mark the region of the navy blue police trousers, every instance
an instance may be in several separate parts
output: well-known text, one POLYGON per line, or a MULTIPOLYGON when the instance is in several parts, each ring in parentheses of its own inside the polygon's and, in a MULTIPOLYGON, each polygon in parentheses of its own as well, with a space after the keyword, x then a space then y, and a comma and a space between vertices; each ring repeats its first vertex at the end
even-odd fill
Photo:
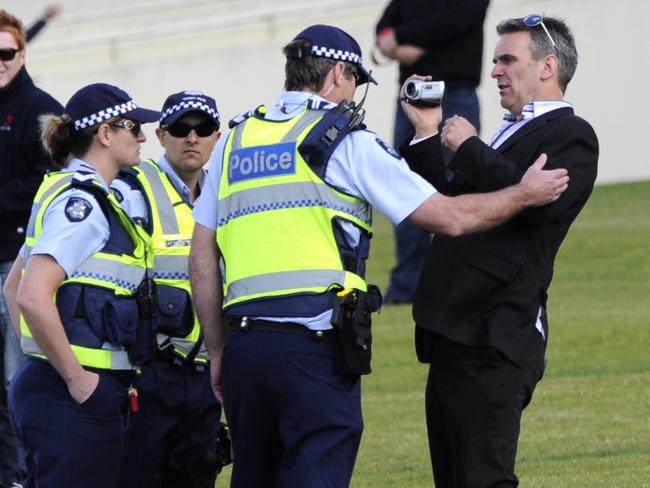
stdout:
POLYGON ((119 488, 213 488, 216 475, 216 454, 221 408, 211 388, 209 366, 186 363, 171 353, 166 357, 159 356, 150 364, 144 366, 134 382, 138 391, 139 411, 131 414, 126 439, 119 479, 119 488))
POLYGON ((116 488, 118 471, 124 436, 128 382, 114 372, 100 372, 97 388, 83 404, 78 404, 70 395, 64 381, 47 361, 28 357, 20 367, 10 385, 9 396, 10 409, 17 429, 24 442, 27 453, 26 460, 28 475, 24 488, 116 488))
POLYGON ((340 375, 334 368, 334 354, 335 340, 332 336, 318 339, 309 335, 277 331, 235 331, 230 334, 222 358, 222 381, 225 411, 231 430, 234 454, 231 488, 333 488, 344 488, 349 486, 363 428, 360 395, 360 378, 340 375))

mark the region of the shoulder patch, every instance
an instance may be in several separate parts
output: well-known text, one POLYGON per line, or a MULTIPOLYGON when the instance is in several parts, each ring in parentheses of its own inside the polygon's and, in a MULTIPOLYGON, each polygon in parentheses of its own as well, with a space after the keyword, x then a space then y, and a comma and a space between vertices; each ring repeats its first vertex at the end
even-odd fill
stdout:
POLYGON ((90 202, 83 198, 79 197, 71 197, 66 204, 65 209, 65 214, 67 219, 72 222, 79 222, 84 220, 89 215, 93 208, 90 202))
POLYGON ((391 146, 387 144, 382 140, 378 137, 376 137, 375 140, 380 147, 390 155, 397 159, 401 159, 401 157, 399 153, 391 146))

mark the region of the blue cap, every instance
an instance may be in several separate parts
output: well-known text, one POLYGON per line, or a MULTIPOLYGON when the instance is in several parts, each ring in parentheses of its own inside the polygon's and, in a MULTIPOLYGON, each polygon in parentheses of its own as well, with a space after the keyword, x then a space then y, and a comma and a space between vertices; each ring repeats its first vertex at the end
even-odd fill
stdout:
POLYGON ((287 59, 297 59, 303 56, 322 57, 340 61, 348 62, 356 66, 359 72, 359 84, 370 82, 377 84, 377 82, 362 65, 362 54, 360 46, 354 38, 339 28, 332 26, 319 24, 310 26, 297 35, 293 40, 303 39, 307 41, 311 44, 309 51, 297 50, 288 50, 285 52, 287 59))
POLYGON ((144 123, 157 121, 160 116, 160 112, 138 107, 137 103, 123 90, 113 85, 102 83, 95 83, 82 88, 73 95, 65 106, 64 113, 73 120, 75 130, 81 130, 103 122, 114 117, 123 117, 144 123))
POLYGON ((215 123, 218 129, 220 125, 220 117, 215 100, 199 91, 195 90, 187 90, 170 95, 165 101, 162 110, 160 121, 160 126, 169 126, 185 114, 191 112, 199 112, 205 114, 215 123))

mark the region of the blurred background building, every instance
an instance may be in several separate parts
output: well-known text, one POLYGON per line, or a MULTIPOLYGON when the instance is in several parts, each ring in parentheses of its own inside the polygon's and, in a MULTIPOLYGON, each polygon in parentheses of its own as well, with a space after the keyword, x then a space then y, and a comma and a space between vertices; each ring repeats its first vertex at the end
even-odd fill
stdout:
MULTIPOLYGON (((198 89, 216 97, 224 121, 259 104, 273 104, 284 80, 282 46, 307 25, 318 23, 334 24, 351 33, 363 46, 366 65, 372 67, 380 86, 371 86, 366 103, 368 126, 387 140, 391 140, 397 73, 396 64, 373 67, 368 53, 374 38, 374 26, 387 2, 383 0, 115 0, 109 2, 94 0, 64 0, 62 14, 51 21, 28 47, 27 68, 37 84, 64 104, 73 92, 85 84, 100 81, 114 83, 125 88, 143 106, 160 107, 167 94, 188 88, 198 89)), ((485 51, 482 82, 479 92, 482 109, 482 136, 487 139, 494 132, 502 114, 495 82, 489 76, 496 37, 494 28, 499 19, 535 13, 564 17, 575 32, 580 58, 577 73, 568 90, 566 99, 575 105, 576 112, 594 124, 601 143, 599 183, 650 179, 650 156, 640 150, 650 107, 646 79, 650 72, 649 40, 644 33, 650 13, 650 2, 643 0, 538 0, 492 0, 485 25, 485 51)), ((50 1, 44 0, 4 0, 2 7, 20 17, 28 27, 50 1)), ((160 151, 151 126, 142 157, 157 157, 160 151)))

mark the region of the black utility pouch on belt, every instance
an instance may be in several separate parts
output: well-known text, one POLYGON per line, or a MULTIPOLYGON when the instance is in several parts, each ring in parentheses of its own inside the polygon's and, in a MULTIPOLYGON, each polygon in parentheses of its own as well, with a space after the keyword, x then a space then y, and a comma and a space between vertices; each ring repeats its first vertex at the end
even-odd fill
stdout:
POLYGON ((378 288, 369 284, 367 292, 353 290, 343 295, 336 297, 331 322, 336 332, 337 345, 335 355, 335 368, 340 374, 348 376, 356 376, 371 373, 371 346, 372 342, 371 325, 371 313, 378 310, 381 305, 381 294, 378 288))
POLYGON ((138 306, 139 318, 135 342, 128 350, 128 355, 132 364, 140 366, 148 363, 152 356, 154 337, 153 323, 154 319, 154 309, 155 305, 154 294, 155 284, 151 278, 146 277, 139 286, 136 293, 136 299, 138 306))
POLYGON ((154 290, 154 310, 156 319, 155 324, 155 331, 172 337, 183 338, 192 332, 194 325, 194 318, 191 298, 186 290, 169 286, 157 284, 154 290))

